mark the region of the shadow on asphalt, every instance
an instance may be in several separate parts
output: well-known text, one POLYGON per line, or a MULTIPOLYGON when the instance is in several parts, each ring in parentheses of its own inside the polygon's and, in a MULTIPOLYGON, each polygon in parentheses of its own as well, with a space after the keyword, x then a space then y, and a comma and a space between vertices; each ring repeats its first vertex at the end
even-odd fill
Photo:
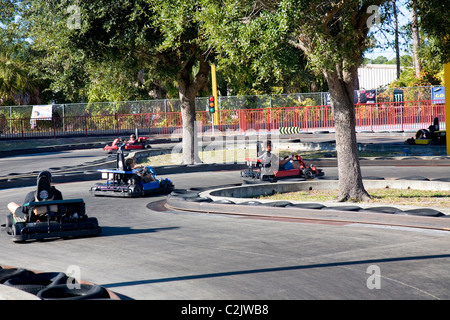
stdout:
POLYGON ((141 285, 157 283, 202 279, 251 274, 252 274, 298 270, 346 266, 356 265, 385 263, 409 261, 429 260, 436 259, 445 259, 450 258, 450 254, 446 254, 442 255, 431 255, 423 256, 401 257, 381 259, 360 260, 329 263, 320 264, 304 265, 291 266, 271 268, 261 269, 240 270, 236 271, 224 272, 183 276, 164 278, 122 282, 106 284, 101 285, 107 288, 114 288, 119 287, 141 285))
POLYGON ((174 230, 180 228, 178 227, 154 228, 139 229, 135 229, 130 227, 118 227, 102 226, 102 231, 99 237, 112 236, 126 235, 133 234, 138 234, 151 233, 170 230, 174 230))

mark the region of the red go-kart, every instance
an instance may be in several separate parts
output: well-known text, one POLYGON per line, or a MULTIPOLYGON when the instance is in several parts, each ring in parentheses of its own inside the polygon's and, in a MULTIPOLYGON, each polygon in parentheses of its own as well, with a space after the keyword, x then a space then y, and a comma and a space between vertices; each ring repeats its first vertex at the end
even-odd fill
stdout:
POLYGON ((150 141, 145 137, 138 137, 135 142, 131 143, 124 141, 123 141, 119 138, 114 139, 114 140, 111 145, 107 144, 103 149, 106 153, 112 153, 117 151, 119 146, 123 144, 124 144, 124 150, 139 150, 151 148, 150 143, 150 141))
POLYGON ((324 174, 323 170, 317 168, 313 165, 307 166, 301 156, 295 154, 293 161, 299 161, 299 169, 295 168, 286 170, 280 169, 282 170, 275 171, 275 169, 271 167, 271 163, 267 164, 263 164, 260 159, 254 159, 246 158, 248 168, 240 173, 245 182, 249 183, 268 182, 275 182, 279 179, 290 178, 296 178, 313 179, 316 177, 323 176, 324 174))

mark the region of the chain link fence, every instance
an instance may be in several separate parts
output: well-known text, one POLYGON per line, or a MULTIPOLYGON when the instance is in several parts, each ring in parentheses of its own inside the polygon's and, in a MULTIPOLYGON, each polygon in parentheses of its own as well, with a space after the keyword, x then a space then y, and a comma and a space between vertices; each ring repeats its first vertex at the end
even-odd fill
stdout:
MULTIPOLYGON (((170 133, 168 128, 176 128, 181 126, 181 118, 180 114, 181 104, 179 99, 164 99, 158 100, 111 102, 78 103, 66 104, 53 104, 51 110, 52 114, 51 121, 45 120, 36 120, 32 118, 33 106, 0 106, 0 133, 5 140, 20 132, 22 138, 26 136, 35 137, 41 134, 57 136, 69 132, 75 132, 87 134, 97 131, 112 134, 118 134, 125 128, 141 127, 152 128, 157 128, 158 133, 170 133)), ((305 93, 270 95, 226 96, 218 96, 218 109, 220 113, 222 123, 226 123, 230 127, 247 127, 243 119, 263 117, 252 125, 260 122, 269 128, 277 127, 271 115, 277 115, 281 112, 294 112, 289 108, 296 108, 296 113, 319 112, 329 109, 329 95, 326 91, 317 93, 305 93), (301 107, 316 107, 307 110, 301 107)), ((408 88, 394 88, 370 90, 363 90, 355 92, 355 110, 360 113, 363 109, 374 110, 369 104, 376 104, 375 108, 387 108, 403 106, 402 101, 426 101, 431 105, 444 103, 443 87, 410 87, 408 88)), ((196 118, 206 125, 211 125, 211 115, 207 112, 208 97, 199 97, 195 99, 197 113, 196 118)), ((325 119, 323 115, 319 117, 321 121, 325 119)))
MULTIPOLYGON (((162 99, 160 100, 126 101, 118 102, 104 102, 57 104, 53 104, 53 116, 61 118, 75 116, 102 116, 118 114, 156 113, 179 112, 181 107, 180 99, 162 99)), ((254 109, 267 108, 279 108, 305 106, 315 106, 330 105, 328 92, 318 92, 316 93, 300 93, 269 95, 225 96, 218 96, 218 110, 225 110, 254 109)), ((360 92, 366 92, 370 91, 374 93, 375 102, 395 102, 395 94, 401 91, 403 95, 402 99, 405 101, 432 100, 432 87, 410 87, 408 88, 392 88, 369 90, 361 90, 360 92)), ((17 119, 30 118, 33 106, 28 105, 24 106, 0 106, 0 119, 17 119)), ((195 99, 196 111, 207 111, 208 97, 199 97, 195 99)), ((355 92, 355 103, 357 103, 359 92, 355 92)))

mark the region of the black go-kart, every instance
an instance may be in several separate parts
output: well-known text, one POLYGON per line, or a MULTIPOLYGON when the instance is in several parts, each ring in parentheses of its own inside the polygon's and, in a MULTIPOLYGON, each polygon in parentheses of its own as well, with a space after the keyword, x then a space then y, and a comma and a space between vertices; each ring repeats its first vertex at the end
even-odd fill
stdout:
POLYGON ((45 176, 41 176, 38 180, 35 201, 26 203, 22 206, 26 209, 25 219, 12 214, 7 215, 5 229, 7 233, 11 235, 13 242, 25 242, 29 240, 39 240, 61 238, 73 238, 95 236, 101 234, 101 229, 96 218, 87 216, 83 199, 52 200, 52 193, 49 179, 45 176))
POLYGON ((412 145, 446 145, 446 130, 439 130, 439 118, 435 117, 432 124, 426 129, 421 129, 417 131, 414 137, 408 138, 405 142, 405 144, 412 145))
POLYGON ((271 163, 263 164, 260 159, 245 158, 248 168, 245 170, 241 171, 241 176, 246 184, 247 183, 276 182, 281 179, 296 178, 308 179, 313 179, 324 175, 323 170, 317 168, 313 165, 308 166, 300 155, 295 155, 293 161, 299 161, 299 169, 295 168, 286 170, 276 170, 273 168, 271 163))
POLYGON ((139 197, 159 193, 164 193, 168 194, 174 190, 174 184, 167 178, 162 179, 157 177, 153 169, 148 167, 144 168, 132 169, 124 163, 123 147, 119 147, 117 154, 117 163, 115 169, 99 169, 98 171, 102 173, 102 178, 106 180, 105 182, 97 183, 90 188, 90 193, 96 196, 123 197, 139 197))

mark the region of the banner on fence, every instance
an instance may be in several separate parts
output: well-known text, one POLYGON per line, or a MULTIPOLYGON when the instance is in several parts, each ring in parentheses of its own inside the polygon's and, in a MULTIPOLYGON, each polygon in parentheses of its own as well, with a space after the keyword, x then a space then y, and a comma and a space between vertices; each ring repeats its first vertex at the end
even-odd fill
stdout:
POLYGON ((34 105, 32 111, 32 115, 31 113, 30 121, 31 129, 34 129, 36 126, 36 120, 52 120, 52 105, 34 105))
POLYGON ((52 118, 52 105, 34 105, 32 111, 31 119, 38 120, 51 120, 52 118))

